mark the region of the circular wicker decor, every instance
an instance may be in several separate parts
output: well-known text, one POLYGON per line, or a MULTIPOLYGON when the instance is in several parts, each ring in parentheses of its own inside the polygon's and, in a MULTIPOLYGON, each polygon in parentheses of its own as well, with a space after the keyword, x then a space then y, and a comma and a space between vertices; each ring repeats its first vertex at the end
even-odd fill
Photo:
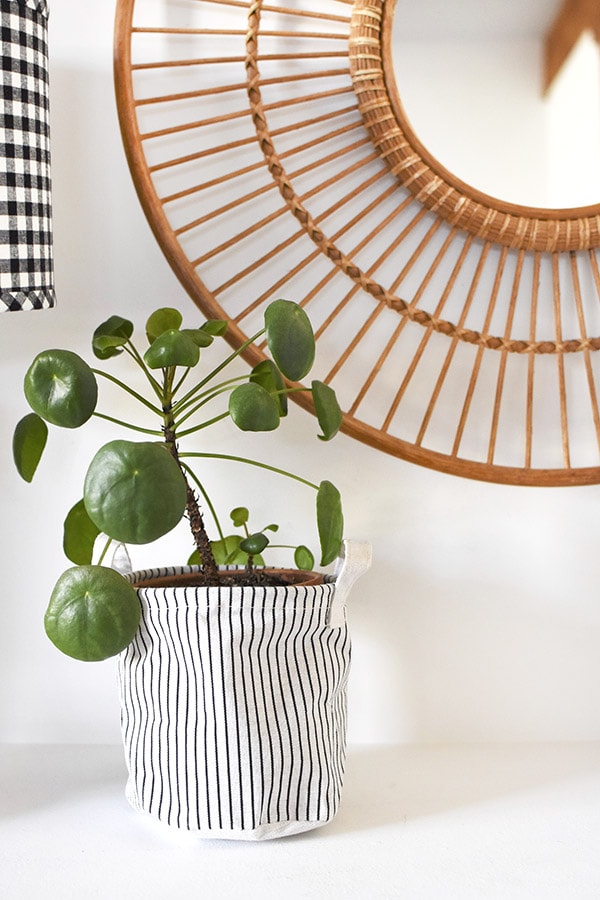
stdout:
MULTIPOLYGON (((600 482, 600 419, 597 396, 600 319, 600 207, 553 211, 521 207, 490 198, 448 173, 424 148, 407 123, 392 74, 390 42, 393 5, 385 0, 297 0, 291 5, 233 0, 118 0, 115 51, 117 101, 125 147, 140 200, 160 245, 186 290, 206 315, 228 318, 231 344, 239 347, 256 329, 266 304, 279 295, 302 302, 316 327, 318 376, 335 387, 344 411, 344 431, 372 446, 419 464, 468 477, 514 484, 564 485, 600 482)), ((253 345, 244 353, 251 362, 262 358, 261 348, 253 345)))

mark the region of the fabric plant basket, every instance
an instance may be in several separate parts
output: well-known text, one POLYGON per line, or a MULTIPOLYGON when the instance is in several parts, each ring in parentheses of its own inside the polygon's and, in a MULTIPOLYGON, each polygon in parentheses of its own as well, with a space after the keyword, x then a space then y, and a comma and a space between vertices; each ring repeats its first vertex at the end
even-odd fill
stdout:
MULTIPOLYGON (((350 659, 350 644, 345 611, 347 595, 354 581, 370 564, 370 545, 346 541, 337 573, 322 583, 269 587, 138 586, 142 614, 138 635, 119 658, 122 732, 129 775, 126 793, 131 806, 168 824, 207 837, 256 840, 279 837, 315 828, 332 820, 338 808, 345 762, 346 722, 346 690, 350 659)), ((133 572, 128 578, 134 584, 194 571, 190 567, 133 572)))

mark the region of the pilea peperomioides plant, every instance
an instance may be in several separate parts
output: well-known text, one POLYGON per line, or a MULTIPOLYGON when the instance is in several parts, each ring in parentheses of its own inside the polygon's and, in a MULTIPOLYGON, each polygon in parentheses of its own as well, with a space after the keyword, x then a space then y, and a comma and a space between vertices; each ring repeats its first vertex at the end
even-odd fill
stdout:
MULTIPOLYGON (((80 356, 68 350, 51 349, 38 354, 25 375, 24 392, 32 411, 17 424, 13 440, 14 459, 22 478, 31 482, 46 444, 49 424, 76 429, 94 416, 135 431, 145 440, 111 440, 98 450, 85 475, 82 499, 69 511, 64 524, 64 551, 75 565, 61 575, 52 593, 45 618, 46 633, 60 650, 78 659, 96 660, 117 654, 131 641, 139 623, 139 604, 134 589, 116 570, 102 564, 111 545, 149 543, 171 531, 186 514, 195 546, 189 562, 198 564, 201 583, 215 586, 224 578, 220 565, 244 566, 244 583, 264 583, 269 576, 262 556, 278 526, 272 523, 255 532, 249 526, 249 511, 240 505, 229 514, 237 533, 225 533, 207 488, 203 466, 212 458, 246 464, 300 481, 316 491, 316 512, 322 567, 332 562, 341 551, 343 519, 339 492, 329 480, 315 484, 281 468, 233 454, 183 449, 185 439, 228 417, 241 432, 275 431, 287 413, 287 396, 291 391, 308 390, 299 384, 312 368, 315 354, 314 332, 303 308, 287 300, 275 300, 265 311, 264 328, 206 373, 199 364, 204 350, 226 332, 227 322, 211 319, 195 329, 182 328, 182 315, 173 308, 158 308, 146 322, 147 349, 142 354, 133 343, 134 324, 114 315, 97 328, 91 341, 94 354, 100 361, 123 355, 143 376, 148 392, 142 393, 121 378, 89 366, 80 356), (156 421, 153 426, 127 421, 97 409, 99 379, 106 379, 140 404, 156 421), (270 355, 245 375, 225 376, 225 371, 246 347, 264 336, 270 355), (101 534, 107 537, 98 562, 93 564, 94 550, 101 534), (209 514, 217 535, 211 539, 204 518, 209 514), (193 461, 202 466, 200 474, 192 468, 193 461)), ((334 391, 323 382, 313 380, 310 388, 323 441, 333 438, 343 419, 334 391)), ((297 568, 311 569, 315 560, 306 545, 292 547, 297 568)))

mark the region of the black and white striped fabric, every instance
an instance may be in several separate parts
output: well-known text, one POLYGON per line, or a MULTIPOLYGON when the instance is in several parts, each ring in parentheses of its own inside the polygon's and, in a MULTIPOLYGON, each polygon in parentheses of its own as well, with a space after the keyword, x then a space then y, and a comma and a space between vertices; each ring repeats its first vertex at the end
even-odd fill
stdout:
POLYGON ((52 239, 47 34, 48 9, 46 0, 0 0, 0 24, 2 35, 2 57, 0 78, 0 311, 49 308, 55 305, 52 239))
MULTIPOLYGON (((123 736, 129 773, 127 796, 132 806, 176 827, 199 832, 200 836, 259 840, 300 832, 330 822, 338 809, 344 769, 346 728, 346 691, 350 659, 350 643, 345 617, 345 596, 333 617, 336 583, 318 585, 256 588, 139 587, 143 621, 134 642, 121 655, 119 665, 123 736)), ((134 582, 188 569, 152 570, 128 576, 134 582)))

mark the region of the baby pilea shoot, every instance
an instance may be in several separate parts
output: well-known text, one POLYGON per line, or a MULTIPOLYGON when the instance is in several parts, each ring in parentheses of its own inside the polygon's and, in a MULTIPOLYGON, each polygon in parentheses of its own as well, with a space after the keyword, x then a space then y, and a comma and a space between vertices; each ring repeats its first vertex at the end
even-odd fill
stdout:
MULTIPOLYGON (((313 483, 281 468, 237 455, 184 448, 185 439, 228 417, 243 433, 276 431, 288 411, 287 398, 292 391, 310 390, 323 440, 330 440, 338 431, 343 418, 333 389, 316 379, 308 389, 299 384, 311 370, 315 355, 315 341, 310 320, 300 305, 281 299, 270 304, 265 311, 263 328, 211 369, 204 371, 204 350, 225 334, 227 322, 212 319, 195 328, 182 328, 182 316, 175 308, 156 309, 145 325, 147 348, 142 353, 133 342, 134 324, 116 314, 104 322, 93 333, 92 347, 95 357, 103 362, 124 354, 134 370, 142 370, 147 391, 141 394, 121 377, 91 366, 70 350, 52 349, 38 354, 25 375, 24 392, 32 411, 17 424, 12 442, 16 467, 25 480, 31 482, 47 442, 48 425, 77 429, 94 416, 139 433, 144 440, 113 439, 98 450, 86 471, 82 498, 69 510, 64 523, 64 551, 74 566, 61 575, 53 591, 44 622, 49 638, 64 652, 78 659, 97 660, 119 653, 132 640, 139 623, 139 605, 134 589, 120 574, 102 563, 111 544, 148 544, 173 529, 186 514, 195 546, 190 561, 200 566, 199 582, 209 585, 220 583, 219 565, 232 564, 245 566, 245 583, 264 583, 263 554, 270 544, 279 527, 274 522, 254 531, 247 508, 237 507, 229 514, 236 533, 225 533, 204 477, 209 459, 228 460, 294 479, 315 490, 321 566, 329 564, 340 554, 343 519, 339 492, 329 480, 313 483), (153 426, 125 420, 98 410, 98 382, 105 379, 128 395, 156 419, 153 426), (264 337, 270 355, 244 375, 226 376, 225 371, 248 345, 264 337), (101 534, 107 539, 98 563, 93 564, 94 549, 101 534), (216 534, 212 539, 205 523, 205 514, 211 516, 216 534)), ((315 560, 306 545, 291 547, 297 567, 310 570, 315 560)))

